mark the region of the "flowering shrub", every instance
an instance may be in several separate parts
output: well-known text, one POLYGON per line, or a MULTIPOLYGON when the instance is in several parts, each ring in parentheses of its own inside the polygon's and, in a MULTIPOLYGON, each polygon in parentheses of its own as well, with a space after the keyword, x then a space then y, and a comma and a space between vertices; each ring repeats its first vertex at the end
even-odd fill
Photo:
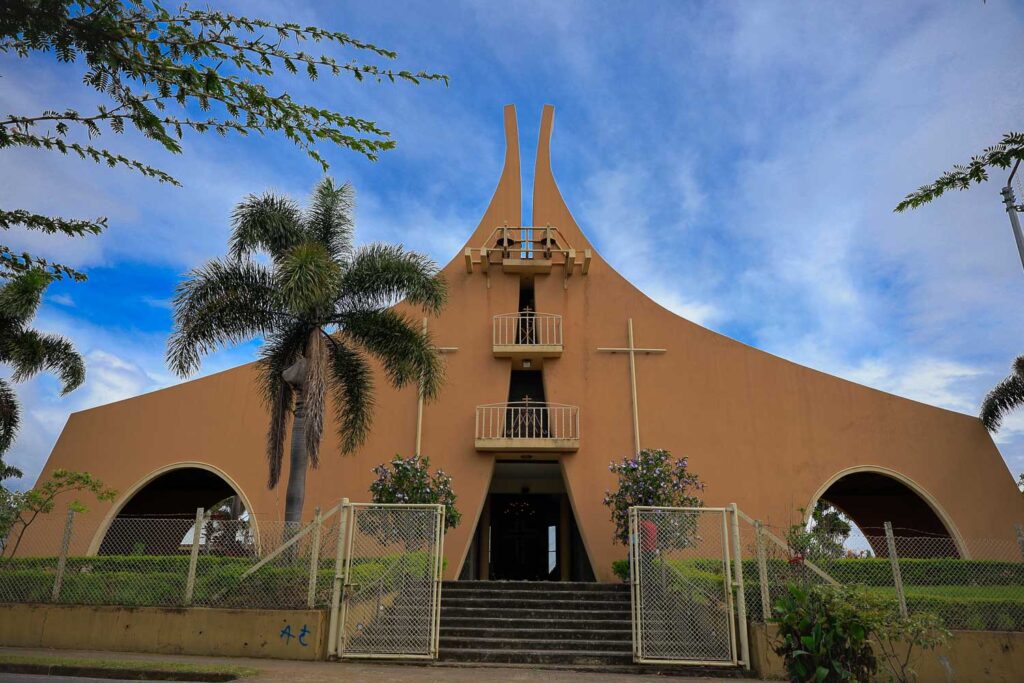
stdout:
POLYGON ((635 457, 623 459, 621 463, 610 463, 609 470, 618 476, 618 487, 615 492, 606 491, 603 503, 611 509, 611 516, 615 526, 614 539, 623 544, 628 544, 628 509, 633 506, 695 507, 702 505, 702 500, 694 494, 705 489, 697 475, 687 470, 688 464, 686 457, 672 460, 671 452, 661 449, 644 449, 635 457))
POLYGON ((455 507, 456 496, 452 488, 452 478, 439 468, 432 478, 429 471, 430 462, 428 456, 416 455, 404 459, 397 453, 393 461, 373 467, 373 471, 377 478, 370 486, 373 503, 443 504, 445 508, 445 529, 457 527, 462 516, 455 507))

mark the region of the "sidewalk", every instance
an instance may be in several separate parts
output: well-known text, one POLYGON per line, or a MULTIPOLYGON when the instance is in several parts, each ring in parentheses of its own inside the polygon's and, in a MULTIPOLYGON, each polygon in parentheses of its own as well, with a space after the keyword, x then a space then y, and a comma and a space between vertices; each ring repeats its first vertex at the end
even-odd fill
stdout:
MULTIPOLYGON (((449 666, 435 665, 306 662, 267 659, 206 657, 139 653, 11 648, 0 647, 0 653, 34 656, 55 656, 71 658, 135 661, 187 662, 207 664, 226 664, 256 668, 261 672, 257 675, 240 681, 296 683, 336 683, 341 680, 356 683, 579 683, 647 683, 672 681, 674 677, 654 675, 638 675, 630 673, 604 673, 530 668, 449 666)), ((717 683, 725 681, 755 682, 752 678, 687 678, 674 679, 688 683, 717 683)))

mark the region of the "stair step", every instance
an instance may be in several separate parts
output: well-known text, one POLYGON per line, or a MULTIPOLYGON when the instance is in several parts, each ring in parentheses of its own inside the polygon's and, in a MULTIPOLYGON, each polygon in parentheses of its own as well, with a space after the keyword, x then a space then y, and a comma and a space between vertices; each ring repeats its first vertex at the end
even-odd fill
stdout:
POLYGON ((582 601, 545 598, 531 599, 507 599, 495 598, 455 597, 450 595, 443 597, 442 604, 454 608, 459 607, 497 609, 501 610, 510 608, 519 609, 548 609, 568 611, 620 610, 629 611, 629 601, 607 600, 590 600, 582 601))
POLYGON ((585 582, 524 581, 523 581, 446 581, 442 583, 442 590, 482 589, 489 590, 518 590, 543 592, 564 591, 620 591, 628 594, 629 588, 628 584, 585 582))
MULTIPOLYGON (((539 619, 569 621, 617 620, 630 618, 629 610, 560 610, 537 608, 539 609, 516 609, 509 608, 500 610, 504 618, 527 619, 539 619)), ((496 611, 492 608, 460 607, 446 607, 443 600, 441 610, 442 622, 447 617, 458 617, 483 618, 494 615, 496 611)))
POLYGON ((539 591, 486 589, 442 589, 442 595, 444 599, 489 599, 533 601, 546 601, 550 600, 587 602, 594 601, 609 601, 629 604, 630 598, 629 592, 617 591, 554 591, 550 593, 544 593, 539 591))
POLYGON ((441 636, 439 646, 448 652, 458 649, 490 650, 541 651, 596 651, 604 653, 627 654, 632 653, 632 644, 630 640, 557 640, 536 638, 524 641, 518 641, 500 638, 471 637, 457 638, 441 636))
POLYGON ((492 663, 555 664, 578 665, 597 665, 632 664, 632 652, 621 653, 579 650, 524 650, 492 649, 466 649, 451 649, 442 651, 440 655, 442 660, 451 661, 466 661, 492 663))
MULTIPOLYGON (((490 613, 487 617, 475 616, 453 616, 442 612, 441 629, 454 628, 506 629, 546 630, 580 628, 581 624, 579 620, 572 620, 543 618, 508 618, 507 616, 497 617, 490 613)), ((631 623, 628 614, 624 618, 587 620, 585 626, 586 630, 624 630, 630 633, 631 623)))
POLYGON ((594 640, 625 641, 630 642, 632 634, 627 623, 626 628, 612 629, 526 628, 482 628, 475 626, 450 627, 442 624, 440 631, 441 639, 450 638, 499 638, 511 641, 525 641, 535 639, 539 637, 552 640, 594 640))

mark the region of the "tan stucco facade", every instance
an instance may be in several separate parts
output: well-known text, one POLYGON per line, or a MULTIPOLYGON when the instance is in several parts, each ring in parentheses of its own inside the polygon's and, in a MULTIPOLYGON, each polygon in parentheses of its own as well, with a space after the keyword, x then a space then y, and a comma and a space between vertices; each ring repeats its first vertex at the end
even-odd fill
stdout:
MULTIPOLYGON (((637 346, 663 348, 665 353, 636 358, 636 389, 641 447, 666 449, 685 457, 706 484, 705 503, 713 506, 736 502, 747 514, 775 525, 791 524, 840 473, 857 469, 890 472, 925 498, 956 538, 1013 538, 1013 523, 1024 522, 1024 504, 992 439, 975 417, 952 412, 874 390, 792 363, 710 331, 664 309, 615 272, 587 240, 563 200, 552 174, 549 142, 553 125, 553 108, 544 109, 534 177, 532 222, 524 222, 521 213, 520 157, 515 110, 508 106, 504 114, 507 153, 494 198, 465 246, 482 247, 496 226, 555 226, 577 252, 592 251, 588 272, 565 277, 560 269, 534 279, 536 311, 562 315, 564 347, 561 357, 543 362, 545 400, 580 406, 580 449, 560 455, 567 492, 594 572, 599 580, 611 580, 611 561, 625 556, 625 548, 613 544, 611 523, 601 496, 614 482, 607 465, 633 452, 633 424, 628 357, 596 350, 627 345, 627 320, 632 319, 637 346)), ((123 493, 112 505, 96 504, 78 520, 73 553, 96 549, 101 528, 140 485, 159 472, 182 463, 197 463, 217 471, 235 486, 257 521, 282 518, 285 487, 267 490, 264 446, 267 415, 256 391, 254 366, 247 365, 191 382, 71 415, 41 476, 58 467, 89 471, 123 493)), ((446 355, 447 381, 439 398, 424 407, 422 452, 452 475, 464 522, 446 535, 447 577, 458 576, 486 496, 496 455, 474 448, 475 406, 507 400, 511 365, 492 354, 492 316, 518 311, 520 277, 497 268, 468 270, 462 251, 442 270, 450 288, 450 305, 428 324, 438 346, 458 348, 446 355)), ((376 412, 373 433, 355 455, 342 457, 328 428, 319 468, 308 476, 305 516, 342 498, 367 501, 372 466, 415 449, 417 389, 391 390, 382 376, 376 383, 376 412)))

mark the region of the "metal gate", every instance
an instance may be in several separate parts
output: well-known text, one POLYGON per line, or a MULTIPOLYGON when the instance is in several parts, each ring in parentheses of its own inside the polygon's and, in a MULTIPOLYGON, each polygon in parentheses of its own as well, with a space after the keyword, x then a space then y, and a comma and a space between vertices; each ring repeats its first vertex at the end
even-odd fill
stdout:
MULTIPOLYGON (((663 663, 717 665, 735 665, 746 661, 745 627, 740 629, 743 658, 737 656, 737 623, 732 571, 741 590, 739 624, 743 623, 741 562, 730 562, 730 522, 736 518, 733 508, 674 508, 634 507, 629 510, 630 543, 630 571, 634 661, 642 663, 663 663)), ((733 545, 738 554, 738 542, 733 545)))
POLYGON ((337 653, 344 658, 436 658, 438 649, 441 579, 443 563, 444 508, 440 505, 350 504, 347 525, 343 586, 340 609, 337 653))

